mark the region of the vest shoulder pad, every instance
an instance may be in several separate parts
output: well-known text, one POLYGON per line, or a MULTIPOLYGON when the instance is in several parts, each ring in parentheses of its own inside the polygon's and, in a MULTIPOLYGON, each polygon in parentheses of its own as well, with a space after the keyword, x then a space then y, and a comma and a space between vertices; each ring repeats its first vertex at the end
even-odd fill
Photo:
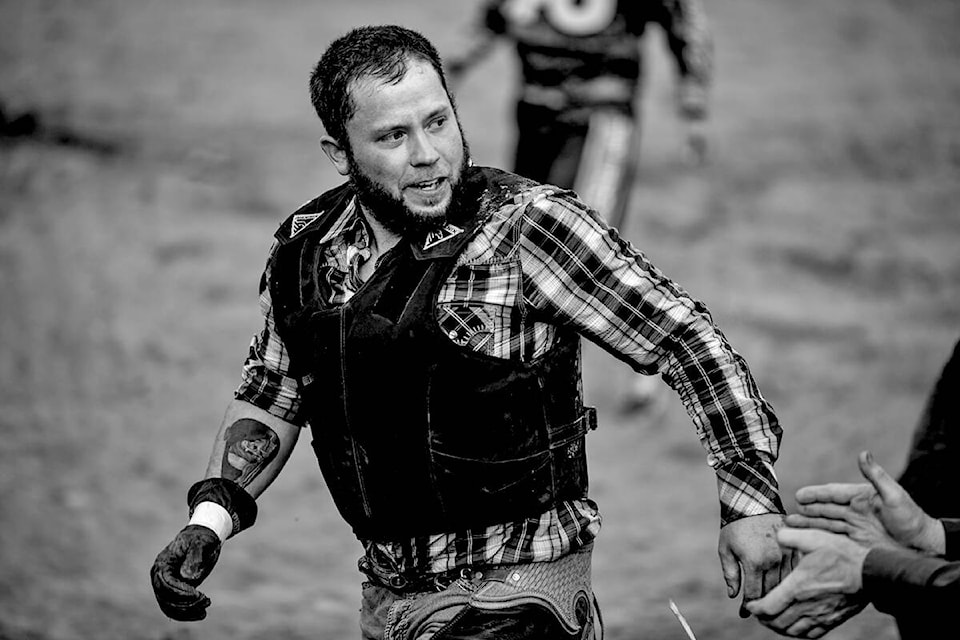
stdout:
POLYGON ((542 184, 527 178, 503 170, 486 167, 476 167, 471 177, 474 182, 480 184, 478 200, 481 217, 489 217, 489 215, 507 205, 524 205, 541 197, 563 194, 573 195, 572 191, 547 184, 542 184))
POLYGON ((309 233, 327 230, 342 212, 354 194, 353 186, 348 182, 326 192, 304 204, 282 222, 274 235, 281 244, 287 244, 309 233))

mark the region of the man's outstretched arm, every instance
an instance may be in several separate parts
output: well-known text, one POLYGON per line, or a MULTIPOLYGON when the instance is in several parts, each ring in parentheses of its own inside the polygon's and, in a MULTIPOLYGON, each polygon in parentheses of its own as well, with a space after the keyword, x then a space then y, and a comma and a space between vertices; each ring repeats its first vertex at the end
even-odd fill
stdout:
POLYGON ((608 228, 601 217, 564 192, 528 204, 520 223, 521 263, 526 281, 524 294, 529 305, 562 326, 571 327, 630 364, 638 373, 658 373, 677 391, 706 450, 708 463, 717 474, 722 529, 718 550, 730 598, 742 594, 744 601, 759 598, 774 588, 792 567, 792 554, 782 552, 775 537, 784 511, 773 466, 778 454, 782 430, 770 404, 763 398, 744 360, 728 343, 705 306, 660 272, 643 254, 608 228))

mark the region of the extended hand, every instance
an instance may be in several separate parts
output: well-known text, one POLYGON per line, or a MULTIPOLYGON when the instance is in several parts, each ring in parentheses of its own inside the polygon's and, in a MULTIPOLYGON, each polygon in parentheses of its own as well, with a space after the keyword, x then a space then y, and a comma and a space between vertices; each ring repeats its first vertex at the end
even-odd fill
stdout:
MULTIPOLYGON (((775 513, 742 518, 726 525, 720 530, 719 552, 724 579, 727 585, 729 597, 734 598, 742 591, 744 603, 761 597, 773 589, 792 570, 793 552, 781 550, 776 538, 776 531, 782 526, 783 516, 775 513)), ((741 606, 741 617, 747 617, 746 610, 741 606)))
POLYGON ((860 594, 862 586, 861 571, 868 550, 850 539, 823 531, 781 528, 776 536, 784 547, 798 550, 804 554, 792 572, 773 590, 763 598, 746 604, 747 609, 759 618, 761 623, 784 635, 807 638, 818 638, 862 610, 867 602, 860 594))
POLYGON ((796 495, 799 513, 788 516, 786 521, 789 526, 800 528, 817 528, 845 535, 868 547, 883 546, 895 547, 903 545, 930 552, 943 553, 942 528, 939 522, 924 513, 903 488, 865 450, 858 458, 859 468, 869 483, 853 484, 834 483, 801 488, 796 495))
POLYGON ((196 588, 211 572, 218 559, 221 547, 220 537, 209 528, 199 525, 189 525, 178 533, 174 540, 158 555, 150 571, 152 585, 159 607, 169 618, 180 621, 197 621, 206 617, 206 610, 212 601, 196 588))

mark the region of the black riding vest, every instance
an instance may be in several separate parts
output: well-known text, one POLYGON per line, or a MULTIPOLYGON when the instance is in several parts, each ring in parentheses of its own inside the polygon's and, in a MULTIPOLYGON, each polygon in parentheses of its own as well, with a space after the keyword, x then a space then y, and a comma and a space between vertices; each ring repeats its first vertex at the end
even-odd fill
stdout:
POLYGON ((459 225, 464 231, 432 246, 402 242, 384 255, 375 271, 348 302, 336 308, 326 303, 326 267, 321 267, 321 238, 354 193, 346 185, 325 194, 305 207, 322 216, 291 240, 292 216, 277 234, 281 241, 271 286, 276 324, 301 383, 301 394, 321 470, 339 511, 361 539, 393 540, 491 525, 536 516, 560 501, 587 496, 587 480, 584 435, 595 423, 595 411, 582 405, 579 336, 562 330, 556 345, 536 360, 524 363, 485 355, 454 344, 439 328, 435 310, 438 291, 453 269, 457 256, 487 218, 520 188, 517 177, 493 169, 468 170, 469 202, 483 202, 459 225))

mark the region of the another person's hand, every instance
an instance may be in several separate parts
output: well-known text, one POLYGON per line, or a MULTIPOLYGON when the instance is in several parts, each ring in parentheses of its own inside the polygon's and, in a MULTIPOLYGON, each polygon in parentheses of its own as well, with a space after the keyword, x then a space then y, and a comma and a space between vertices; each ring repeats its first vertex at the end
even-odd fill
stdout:
POLYGON ((817 528, 846 535, 869 548, 877 546, 896 547, 902 545, 930 553, 944 553, 943 529, 939 521, 927 515, 898 483, 874 460, 870 452, 864 451, 858 458, 859 468, 869 483, 855 484, 835 483, 801 488, 796 495, 799 513, 786 516, 788 526, 799 528, 817 528))
POLYGON ((157 557, 150 571, 151 581, 158 604, 165 615, 172 619, 180 621, 197 621, 205 618, 210 599, 195 588, 211 573, 219 557, 222 542, 213 529, 200 525, 187 525, 157 557))
POLYGON ((729 598, 734 598, 741 593, 743 597, 740 614, 743 618, 749 615, 743 605, 752 600, 760 598, 773 589, 790 573, 793 565, 793 552, 781 549, 777 542, 776 531, 783 525, 783 516, 778 514, 767 514, 747 517, 729 523, 721 529, 718 550, 729 598))
POLYGON ((782 546, 802 553, 802 557, 791 573, 774 589, 761 599, 748 602, 745 607, 763 624, 784 635, 806 638, 818 638, 856 614, 866 606, 867 601, 861 594, 863 564, 869 549, 843 536, 822 531, 785 528, 778 530, 777 537, 782 546))

